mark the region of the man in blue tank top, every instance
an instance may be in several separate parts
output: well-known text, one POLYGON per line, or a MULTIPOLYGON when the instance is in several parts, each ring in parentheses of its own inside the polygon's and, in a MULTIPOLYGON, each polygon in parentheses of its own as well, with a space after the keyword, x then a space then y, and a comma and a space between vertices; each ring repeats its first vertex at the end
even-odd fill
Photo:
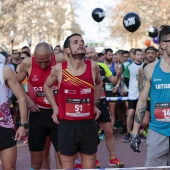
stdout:
POLYGON ((161 50, 162 48, 163 54, 162 59, 159 60, 147 65, 143 70, 141 84, 139 89, 140 95, 137 105, 136 112, 134 120, 134 124, 131 139, 131 143, 130 145, 134 152, 140 152, 139 147, 141 142, 139 136, 138 136, 140 125, 144 117, 147 106, 147 100, 150 96, 151 112, 151 118, 149 124, 149 130, 147 138, 147 155, 145 163, 145 167, 158 166, 167 166, 170 161, 170 102, 170 25, 162 25, 159 34, 159 43, 161 50))

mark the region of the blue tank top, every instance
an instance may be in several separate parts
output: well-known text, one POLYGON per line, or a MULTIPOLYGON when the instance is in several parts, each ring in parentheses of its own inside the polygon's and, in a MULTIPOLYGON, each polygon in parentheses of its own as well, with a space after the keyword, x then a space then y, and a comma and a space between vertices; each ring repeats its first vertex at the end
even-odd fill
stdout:
POLYGON ((168 73, 164 72, 160 67, 160 63, 161 61, 160 59, 156 65, 151 78, 150 100, 151 102, 151 119, 149 124, 149 128, 165 136, 170 136, 170 72, 168 73))
POLYGON ((112 64, 110 68, 109 68, 111 71, 113 76, 114 75, 115 77, 116 73, 115 68, 115 63, 113 61, 112 64))

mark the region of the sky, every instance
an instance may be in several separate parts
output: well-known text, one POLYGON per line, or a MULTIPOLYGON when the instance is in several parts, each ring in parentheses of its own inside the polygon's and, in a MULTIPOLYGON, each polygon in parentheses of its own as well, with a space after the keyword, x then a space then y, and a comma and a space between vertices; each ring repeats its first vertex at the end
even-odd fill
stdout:
POLYGON ((82 0, 77 2, 79 3, 75 9, 76 16, 77 14, 76 20, 80 26, 84 33, 83 38, 84 38, 86 42, 105 42, 110 36, 110 31, 107 27, 107 26, 109 23, 108 15, 112 15, 110 14, 110 10, 108 10, 108 7, 114 7, 116 0, 82 0), (93 20, 92 15, 92 11, 96 8, 102 8, 105 12, 105 16, 104 20, 99 23, 93 20))

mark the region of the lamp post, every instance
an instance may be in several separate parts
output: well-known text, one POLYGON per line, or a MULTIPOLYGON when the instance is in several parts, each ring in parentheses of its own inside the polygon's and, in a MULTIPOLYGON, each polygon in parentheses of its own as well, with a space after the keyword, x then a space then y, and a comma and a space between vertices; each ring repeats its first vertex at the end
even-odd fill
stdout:
POLYGON ((11 42, 12 47, 11 48, 13 52, 13 47, 15 35, 14 31, 13 30, 10 32, 11 42))

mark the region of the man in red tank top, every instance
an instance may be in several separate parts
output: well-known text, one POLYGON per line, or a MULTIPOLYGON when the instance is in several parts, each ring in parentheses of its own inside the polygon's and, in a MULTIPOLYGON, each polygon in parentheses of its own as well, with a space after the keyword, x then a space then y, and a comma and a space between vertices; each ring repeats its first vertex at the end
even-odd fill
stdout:
POLYGON ((95 62, 91 61, 84 61, 85 50, 85 46, 84 41, 80 34, 72 34, 65 40, 64 47, 65 52, 68 56, 67 61, 61 64, 57 64, 52 70, 51 74, 47 79, 44 85, 46 96, 51 105, 53 109, 53 114, 52 118, 59 126, 58 130, 59 136, 59 147, 61 158, 62 168, 67 169, 75 169, 75 163, 76 153, 80 153, 82 164, 82 169, 87 169, 94 168, 95 164, 98 141, 97 126, 95 121, 101 113, 95 105, 95 103, 99 100, 102 88, 102 82, 100 74, 99 66, 95 62), (55 84, 56 80, 58 83, 58 103, 56 104, 51 88, 55 84))
MULTIPOLYGON (((17 75, 19 82, 22 82, 28 76, 28 95, 25 94, 27 101, 28 109, 30 109, 29 120, 29 137, 28 142, 29 148, 31 155, 31 167, 34 169, 50 169, 50 163, 47 158, 43 160, 43 156, 48 157, 49 153, 50 143, 50 138, 57 153, 58 149, 58 141, 57 137, 58 135, 57 124, 53 122, 51 117, 53 112, 51 106, 46 97, 44 91, 43 86, 46 79, 50 73, 52 68, 56 65, 57 62, 62 62, 63 58, 63 55, 56 55, 58 56, 53 55, 53 51, 52 47, 48 44, 44 42, 38 44, 35 48, 34 55, 32 58, 28 58, 24 59, 20 66, 20 69, 17 75)), ((57 91, 58 85, 56 82, 53 87, 53 91, 56 101, 57 99, 57 91)))

